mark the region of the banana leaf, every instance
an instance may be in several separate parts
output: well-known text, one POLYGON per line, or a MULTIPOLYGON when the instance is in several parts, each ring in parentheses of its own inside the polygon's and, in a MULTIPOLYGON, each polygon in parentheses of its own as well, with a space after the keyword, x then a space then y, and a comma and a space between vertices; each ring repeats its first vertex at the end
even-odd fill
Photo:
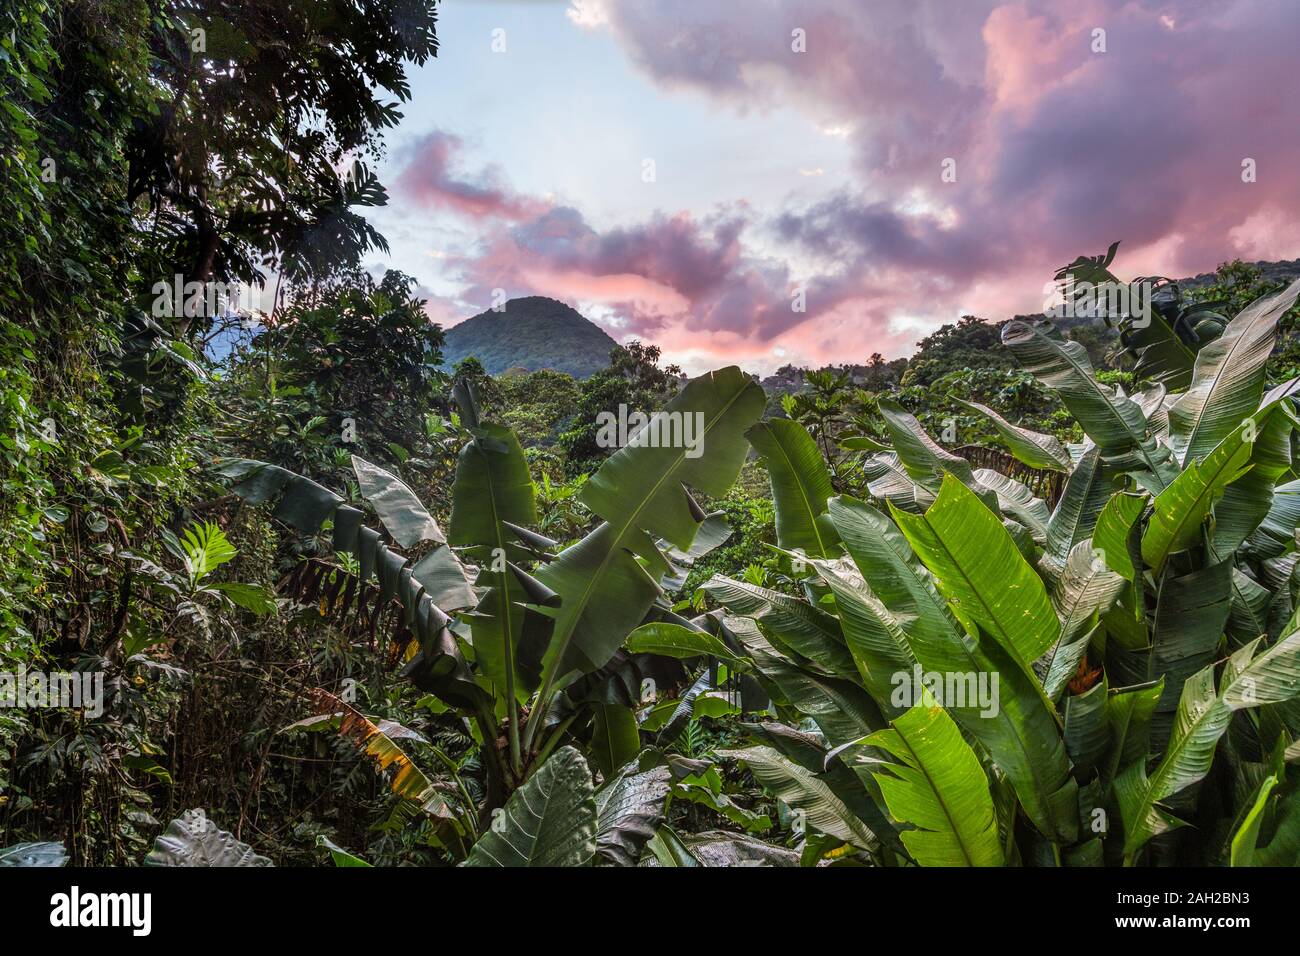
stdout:
POLYGON ((916 661, 902 627, 884 605, 867 587, 836 570, 831 562, 814 562, 817 569, 834 596, 847 644, 856 664, 861 681, 883 712, 889 716, 896 716, 902 709, 892 701, 896 685, 895 674, 911 674, 916 661))
POLYGON ((944 475, 953 474, 991 507, 996 503, 990 490, 983 487, 975 477, 969 461, 944 449, 927 434, 913 415, 892 399, 881 398, 878 402, 878 408, 893 441, 894 451, 910 479, 931 493, 938 494, 944 475))
POLYGON ((552 867, 591 866, 597 849, 597 810, 590 774, 586 763, 575 749, 566 746, 555 752, 509 799, 494 821, 491 829, 476 842, 462 865, 472 867, 552 867))
MULTIPOLYGON (((542 666, 541 697, 546 701, 551 691, 579 674, 602 666, 644 616, 660 591, 656 580, 670 568, 653 540, 662 537, 681 550, 688 550, 705 516, 686 488, 719 498, 726 493, 736 478, 749 447, 743 433, 760 417, 766 399, 760 386, 735 366, 703 375, 689 382, 659 416, 691 416, 699 424, 694 449, 678 444, 631 443, 613 454, 583 486, 578 499, 604 521, 599 527, 539 571, 537 577, 561 597, 553 637, 542 666), (644 569, 633 555, 647 562, 644 569)), ((662 417, 658 423, 687 420, 662 417)))
POLYGON ((1026 485, 990 469, 976 469, 973 474, 982 486, 994 492, 999 510, 1005 515, 1009 516, 1028 529, 1035 544, 1045 544, 1050 513, 1046 502, 1034 495, 1026 485))
POLYGON ((411 548, 426 541, 442 544, 446 539, 436 521, 406 484, 386 470, 355 455, 351 459, 361 495, 374 507, 382 523, 398 545, 404 548, 411 548))
POLYGON ((1012 424, 992 409, 977 402, 954 399, 960 404, 987 418, 1013 456, 1031 468, 1069 473, 1074 465, 1064 445, 1055 436, 1036 432, 1012 424))
POLYGON ((959 617, 969 618, 997 640, 1025 669, 1057 641, 1061 629, 1040 578, 1022 556, 998 518, 967 488, 953 476, 945 476, 936 502, 920 517, 894 510, 894 519, 916 552, 937 579, 939 587, 959 617))
POLYGON ((789 760, 770 747, 757 746, 742 749, 720 750, 719 756, 744 762, 760 785, 791 807, 804 813, 807 823, 817 830, 864 849, 875 850, 882 841, 839 798, 825 781, 802 766, 789 760))
POLYGON ((857 665, 846 644, 839 621, 821 609, 777 591, 764 588, 718 575, 701 586, 703 591, 734 614, 750 616, 760 623, 768 637, 797 660, 810 662, 827 674, 851 679, 857 677, 857 665))
POLYGON ((1260 655, 1254 656, 1259 644, 1258 640, 1232 654, 1215 693, 1213 665, 1208 666, 1184 682, 1172 736, 1157 767, 1148 775, 1144 761, 1139 760, 1118 776, 1115 783, 1125 832, 1124 852, 1129 859, 1153 837, 1186 824, 1160 804, 1203 779, 1209 771, 1219 742, 1235 711, 1288 701, 1300 694, 1300 632, 1294 632, 1260 655))
POLYGON ((594 795, 597 814, 596 851, 599 863, 620 866, 635 866, 645 845, 653 838, 664 820, 666 802, 670 788, 670 771, 665 765, 642 771, 630 764, 601 787, 594 795))
POLYGON ((893 615, 905 633, 917 662, 926 671, 948 674, 996 675, 999 682, 999 706, 989 715, 975 702, 945 701, 945 706, 969 736, 981 742, 1010 780, 1029 818, 1046 835, 1064 845, 1073 842, 1077 831, 1077 785, 1073 781, 1055 713, 1032 674, 1006 654, 992 638, 974 639, 963 633, 949 613, 928 571, 921 565, 903 533, 883 515, 863 503, 845 496, 831 500, 828 510, 849 551, 872 590, 893 615))
POLYGON ((1147 674, 1148 679, 1164 678, 1165 693, 1157 710, 1165 713, 1175 709, 1186 679, 1214 660, 1221 641, 1231 602, 1231 562, 1224 562, 1180 575, 1167 573, 1160 578, 1152 624, 1152 643, 1147 674))
POLYGON ((802 424, 788 419, 768 419, 757 423, 746 432, 746 436, 765 463, 770 478, 776 513, 777 544, 786 549, 802 551, 811 557, 832 557, 838 550, 834 528, 826 517, 826 501, 834 492, 828 470, 819 449, 802 424))
POLYGON ((892 721, 892 727, 869 736, 862 743, 889 752, 898 760, 873 771, 893 817, 914 827, 901 833, 901 839, 913 857, 923 866, 1000 866, 1004 859, 988 783, 978 758, 943 708, 919 703, 892 721))
POLYGON ((1300 280, 1296 280, 1287 289, 1254 302, 1239 313, 1216 340, 1208 344, 1197 353, 1192 381, 1187 390, 1169 409, 1169 443, 1176 457, 1184 467, 1206 456, 1259 407, 1265 384, 1265 366, 1276 341, 1278 322, 1300 296, 1300 280))
POLYGON ((1153 510, 1142 537, 1141 552, 1146 565, 1156 571, 1161 571, 1170 554, 1185 550, 1200 538, 1203 523, 1226 487, 1244 475, 1251 466, 1252 445, 1244 441, 1246 426, 1242 425, 1225 438, 1203 461, 1193 461, 1153 500, 1153 510))
POLYGON ((1061 496, 1048 522, 1045 551, 1041 563, 1050 578, 1060 574, 1071 551, 1079 542, 1091 538, 1096 523, 1105 505, 1115 490, 1115 472, 1102 460, 1100 449, 1091 445, 1082 455, 1067 479, 1061 496))
POLYGON ((1145 416, 1137 403, 1098 382, 1083 344, 1064 339, 1050 322, 1042 321, 1032 324, 1014 319, 1002 327, 1002 341, 1027 370, 1058 395, 1108 462, 1123 470, 1137 473, 1139 483, 1156 491, 1162 490, 1177 470, 1169 460, 1169 452, 1149 435, 1145 416))

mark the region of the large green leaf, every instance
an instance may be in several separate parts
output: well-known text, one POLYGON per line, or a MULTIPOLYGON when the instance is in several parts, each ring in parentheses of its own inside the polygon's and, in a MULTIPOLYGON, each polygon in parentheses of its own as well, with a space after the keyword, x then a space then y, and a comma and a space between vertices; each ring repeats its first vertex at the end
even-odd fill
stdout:
POLYGON ((318 834, 317 839, 317 846, 326 849, 330 852, 331 859, 335 866, 341 868, 373 868, 372 864, 335 843, 323 834, 318 834))
POLYGON ((537 519, 533 487, 524 453, 513 431, 501 425, 483 424, 473 431, 474 437, 463 447, 458 457, 452 493, 453 504, 448 537, 449 544, 462 547, 499 548, 505 550, 514 537, 505 523, 531 527, 537 519))
POLYGON ((873 849, 880 845, 880 839, 848 809, 825 781, 802 766, 789 760, 770 747, 759 746, 741 749, 719 751, 719 756, 744 761, 759 784, 793 808, 804 812, 808 824, 817 830, 864 849, 873 849))
POLYGON ((166 830, 156 838, 153 847, 144 860, 144 866, 215 867, 267 867, 273 865, 269 858, 256 854, 251 847, 215 825, 202 810, 190 810, 170 822, 166 830))
POLYGON ((896 714, 899 708, 892 700, 898 674, 910 674, 916 662, 900 623, 876 596, 862 583, 831 562, 815 562, 817 569, 834 596, 847 644, 857 666, 861 681, 883 712, 890 715, 896 714))
POLYGON ((629 653, 647 653, 682 659, 689 659, 704 656, 713 657, 738 670, 748 668, 748 662, 734 654, 721 640, 706 631, 689 628, 682 625, 664 622, 652 622, 639 627, 630 634, 623 645, 629 653))
MULTIPOLYGON (((554 633, 543 663, 541 698, 548 701, 551 689, 571 675, 603 666, 648 610, 658 592, 657 578, 669 569, 653 540, 659 537, 686 551, 706 516, 690 496, 688 486, 714 498, 724 495, 736 478, 749 448, 743 434, 761 415, 766 399, 760 386, 735 366, 693 378, 669 404, 667 411, 652 421, 698 422, 693 443, 657 447, 646 440, 620 449, 583 486, 579 499, 604 521, 598 528, 540 570, 537 577, 561 597, 554 633), (648 574, 632 556, 637 554, 648 564, 648 574)), ((649 434, 665 434, 662 424, 649 434)))
POLYGON ((1151 633, 1152 644, 1147 674, 1148 679, 1164 678, 1165 694, 1158 709, 1162 714, 1174 710, 1185 680, 1215 659, 1230 609, 1232 563, 1223 562, 1179 575, 1168 572, 1159 579, 1151 633))
POLYGON ((1060 638, 1053 652, 1048 676, 1044 682, 1047 695, 1054 699, 1060 694, 1086 651, 1086 633, 1095 623, 1098 617, 1110 609, 1126 586, 1125 580, 1107 567, 1094 553, 1090 541, 1079 542, 1071 553, 1063 573, 1052 589, 1051 601, 1061 624, 1060 638))
POLYGON ((945 450, 927 434, 913 415, 892 399, 881 398, 878 402, 878 407, 893 441, 895 452, 911 480, 933 493, 937 493, 945 475, 953 474, 964 484, 982 497, 991 507, 994 503, 992 493, 979 484, 968 460, 945 450))
POLYGON ((1111 742, 1110 729, 1105 718, 1110 689, 1104 675, 1102 680, 1081 694, 1068 696, 1065 702, 1064 736, 1076 776, 1080 779, 1088 780, 1099 765, 1111 742))
POLYGON ((257 505, 278 501, 274 516, 304 533, 315 534, 326 519, 330 518, 343 502, 341 497, 318 483, 278 466, 251 459, 224 459, 218 462, 217 470, 222 476, 237 480, 231 490, 250 504, 257 505))
POLYGON ((1072 471, 1073 464, 1069 454, 1062 443, 1055 436, 1036 432, 1012 424, 990 408, 977 402, 955 399, 958 403, 977 412, 987 418, 1015 458, 1032 468, 1062 472, 1072 471))
POLYGON ((1136 762, 1145 761, 1148 753, 1151 721, 1163 692, 1163 680, 1157 682, 1116 689, 1113 694, 1108 694, 1104 714, 1111 740, 1109 751, 1099 771, 1104 795, 1108 793, 1119 772, 1136 762))
POLYGON ((1145 416, 1138 404, 1118 392, 1098 382, 1083 344, 1064 339, 1050 322, 1042 321, 1032 324, 1014 319, 1002 328, 1002 340, 1026 369, 1057 394, 1107 460, 1126 471, 1138 471, 1140 481, 1158 492, 1168 483, 1174 471, 1166 449, 1149 436, 1145 416))
POLYGON ((827 499, 834 494, 829 473, 820 451, 802 424, 789 419, 769 419, 756 423, 745 435, 763 459, 770 478, 776 512, 777 540, 781 547, 791 550, 801 550, 811 557, 829 557, 836 553, 837 541, 833 527, 825 517, 827 499))
POLYGON ((596 703, 593 707, 593 733, 589 751, 604 779, 611 779, 618 770, 634 758, 640 750, 640 739, 636 715, 632 708, 620 704, 596 703))
POLYGON ((744 647, 755 667, 775 693, 798 711, 816 722, 832 745, 838 746, 856 739, 884 726, 886 722, 872 699, 857 683, 816 673, 798 665, 780 654, 760 632, 757 623, 746 617, 726 617, 723 622, 727 629, 744 647))
POLYGON ((468 548, 484 563, 479 582, 492 584, 471 621, 476 655, 482 672, 508 701, 513 714, 514 699, 523 699, 536 685, 538 676, 520 661, 519 647, 529 615, 522 604, 537 600, 538 587, 522 570, 508 562, 532 557, 528 550, 518 544, 519 529, 536 523, 536 511, 533 487, 522 449, 513 431, 501 425, 482 423, 472 429, 473 438, 465 444, 458 457, 453 489, 453 502, 448 541, 453 545, 468 548))
POLYGON ((1100 514, 1115 489, 1115 472, 1102 460, 1099 448, 1091 445, 1082 455, 1067 479, 1061 496, 1048 523, 1046 538, 1046 550, 1041 563, 1047 573, 1053 577, 1060 574, 1071 551, 1079 542, 1090 538, 1100 514))
POLYGON ((444 543, 446 539, 436 521, 406 484, 386 470, 353 454, 351 460, 361 494, 375 509, 381 521, 398 545, 404 548, 411 548, 425 541, 444 543))
POLYGON ((868 435, 852 435, 847 437, 840 438, 837 442, 841 448, 852 451, 887 452, 892 450, 888 445, 868 435))
MULTIPOLYGON (((1300 480, 1294 480, 1277 486, 1265 514, 1254 531, 1248 536, 1244 548, 1246 555, 1261 560, 1279 557, 1295 548, 1295 529, 1300 526, 1300 480)), ((1248 476, 1234 485, 1233 489, 1242 488, 1254 474, 1253 470, 1248 476)), ((1226 500, 1220 504, 1226 511, 1228 505, 1226 500)))
POLYGON ((1141 549, 1143 561, 1155 571, 1161 570, 1170 554, 1184 550, 1199 539, 1202 525, 1212 508, 1227 486, 1241 477, 1250 466, 1252 446, 1244 441, 1246 426, 1242 425, 1224 439, 1203 461, 1192 461, 1153 501, 1153 511, 1142 538, 1141 549))
POLYGON ((1035 678, 989 639, 975 641, 963 633, 951 617, 928 571, 921 566, 902 532, 882 514, 854 499, 843 497, 830 501, 829 512, 848 549, 871 588, 903 628, 916 659, 926 671, 948 674, 998 676, 1000 705, 990 715, 974 701, 944 701, 947 708, 970 736, 978 740, 1007 775, 1030 819, 1045 834, 1061 843, 1072 842, 1077 826, 1076 787, 1069 773, 1069 764, 1054 713, 1035 678))
MULTIPOLYGON (((1152 280, 1143 278, 1128 285, 1129 301, 1148 304, 1145 313, 1140 315, 1127 314, 1106 316, 1107 326, 1114 320, 1118 323, 1121 345, 1136 360, 1133 372, 1138 380, 1149 378, 1171 389, 1184 389, 1190 380, 1195 353, 1194 349, 1183 341, 1161 314, 1152 301, 1152 280)), ((1090 294, 1095 300, 1106 289, 1118 289, 1124 286, 1108 269, 1120 244, 1115 241, 1104 254, 1096 256, 1080 256, 1056 273, 1056 280, 1063 285, 1063 292, 1072 292, 1076 300, 1090 294)))
POLYGON ((666 801, 670 788, 670 771, 665 765, 638 772, 633 764, 623 769, 596 792, 595 799, 597 814, 596 851, 601 862, 621 866, 632 866, 636 864, 644 847, 655 835, 664 819, 666 801))
POLYGON ((1279 782, 1277 774, 1271 774, 1262 781, 1253 802, 1232 838, 1230 852, 1230 866, 1256 866, 1256 849, 1266 806, 1273 790, 1279 782))
POLYGON ((1294 530, 1300 522, 1300 513, 1286 513, 1285 504, 1275 516, 1273 512, 1274 499, 1285 487, 1277 484, 1292 471, 1292 437, 1296 428, 1296 417, 1290 398, 1282 394, 1274 397, 1267 396, 1253 419, 1254 440, 1251 444, 1251 469, 1225 489, 1214 509, 1214 531, 1211 545, 1218 557, 1227 558, 1262 527, 1265 536, 1278 531, 1289 549, 1294 543, 1294 530), (1280 525, 1269 525, 1270 517, 1283 519, 1280 525))
POLYGON ((0 867, 60 867, 66 865, 68 857, 66 850, 60 842, 24 842, 0 848, 0 867))
POLYGON ((589 770, 579 753, 571 747, 563 747, 552 755, 510 798, 489 831, 479 839, 462 866, 533 867, 590 866, 596 851, 597 809, 589 770))
POLYGON ((379 532, 364 526, 365 513, 344 503, 340 496, 311 480, 274 465, 250 459, 226 459, 219 463, 219 473, 236 481, 232 490, 253 505, 277 502, 273 516, 305 534, 317 535, 327 520, 333 520, 333 550, 355 557, 359 565, 358 578, 363 585, 378 575, 380 606, 396 598, 405 612, 406 622, 419 638, 420 651, 403 672, 420 686, 457 706, 477 707, 489 695, 473 681, 455 642, 447 630, 448 616, 437 606, 426 587, 413 574, 407 558, 386 547, 379 532))
POLYGON ((618 530, 604 522, 537 572, 537 578, 561 597, 561 606, 554 614, 554 635, 546 651, 544 682, 549 679, 551 687, 560 688, 580 674, 598 669, 609 660, 631 630, 641 623, 660 590, 656 580, 627 548, 618 546, 618 530))
POLYGON ((1283 593, 1275 593, 1241 570, 1240 565, 1233 565, 1231 577, 1231 603, 1225 630, 1232 648, 1240 647, 1259 637, 1269 635, 1278 631, 1272 617, 1274 602, 1288 596, 1283 593))
POLYGON ((907 472, 897 454, 890 452, 869 456, 862 462, 862 473, 872 495, 909 512, 920 512, 934 500, 934 493, 914 481, 907 472))
POLYGON ((874 772, 892 816, 916 828, 901 833, 902 842, 917 861, 924 866, 1000 866, 1004 859, 988 783, 978 758, 943 708, 919 703, 892 721, 892 727, 869 736, 862 743, 887 751, 899 760, 874 772))
POLYGON ((1124 492, 1113 494, 1098 516, 1091 540, 1093 549, 1105 564, 1109 568, 1131 584, 1137 582, 1142 567, 1134 554, 1141 549, 1134 547, 1134 528, 1146 506, 1148 496, 1124 492))
POLYGON ((1034 495, 1025 484, 990 469, 976 469, 973 474, 978 482, 995 494, 998 507, 1001 512, 1028 528, 1035 542, 1041 544, 1045 542, 1050 516, 1046 502, 1034 495))
POLYGON ((477 603, 470 572, 450 546, 440 545, 415 562, 411 569, 413 579, 424 587, 427 594, 439 608, 449 612, 473 606, 477 603))
POLYGON ((647 845, 654 855, 655 865, 663 867, 699 867, 704 865, 695 856, 671 827, 664 823, 647 845))
MULTIPOLYGON (((886 815, 883 796, 869 770, 859 767, 849 768, 839 754, 846 747, 836 748, 837 752, 827 751, 823 739, 776 722, 765 721, 759 723, 742 725, 744 729, 823 782, 851 813, 888 847, 901 855, 906 855, 906 850, 898 836, 897 829, 886 815)), ((848 744, 847 749, 856 749, 855 744, 848 744)))
POLYGON ((936 501, 921 517, 894 510, 894 518, 912 546, 937 579, 940 588, 959 616, 975 621, 1026 668, 1058 640, 1060 627, 1042 582, 1024 558, 997 516, 957 479, 946 475, 936 501))
POLYGON ((1278 809, 1271 839, 1265 845, 1256 847, 1254 854, 1254 864, 1260 866, 1293 866, 1300 865, 1300 789, 1292 789, 1283 799, 1278 809))
POLYGON ((682 486, 716 497, 724 495, 735 480, 749 448, 744 434, 760 415, 766 401, 760 385, 734 365, 692 379, 662 412, 656 412, 642 434, 671 432, 662 422, 696 421, 694 446, 681 442, 661 444, 631 442, 611 456, 582 487, 578 499, 601 518, 622 529, 641 529, 684 550, 690 548, 702 520, 682 486))
POLYGON ((857 666, 845 642, 839 621, 821 609, 779 592, 721 576, 716 576, 701 587, 707 594, 734 613, 749 616, 760 622, 768 636, 797 660, 811 662, 829 674, 851 678, 857 677, 857 666))
POLYGON ((955 623, 937 592, 931 575, 920 563, 902 531, 884 515, 868 505, 850 497, 842 496, 831 500, 829 512, 851 556, 871 590, 890 611, 918 651, 932 650, 931 656, 938 656, 964 646, 955 631, 955 623))
POLYGON ((1216 340, 1208 344, 1197 353, 1192 382, 1188 389, 1169 409, 1169 444, 1184 467, 1206 456, 1258 408, 1265 386, 1265 367, 1276 340, 1278 322, 1300 296, 1299 278, 1283 291, 1257 300, 1238 314, 1216 340))
POLYGON ((1172 735, 1161 760, 1148 777, 1143 761, 1138 761, 1121 774, 1115 783, 1125 830, 1124 852, 1130 857, 1154 836, 1185 824, 1160 805, 1165 801, 1204 778, 1210 768, 1219 742, 1235 711, 1288 701, 1300 694, 1300 630, 1282 640, 1255 658, 1258 640, 1232 654, 1215 693, 1213 665, 1206 667, 1184 682, 1172 735))

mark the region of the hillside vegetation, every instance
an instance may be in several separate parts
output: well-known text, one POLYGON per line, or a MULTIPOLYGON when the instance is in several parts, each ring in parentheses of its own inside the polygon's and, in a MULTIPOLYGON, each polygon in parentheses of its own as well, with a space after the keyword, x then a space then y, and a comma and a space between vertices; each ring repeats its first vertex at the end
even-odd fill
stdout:
MULTIPOLYGON (((1300 286, 1236 261, 1189 290, 1167 284, 1149 322, 1122 311, 1059 327, 1045 318, 965 319, 927 335, 912 358, 783 372, 772 390, 735 365, 686 378, 649 343, 615 344, 566 307, 542 298, 470 321, 522 352, 469 356, 428 320, 415 277, 362 268, 384 241, 358 211, 387 201, 371 160, 410 90, 405 71, 436 53, 434 4, 406 1, 383 29, 343 0, 244 3, 14 0, 0 8, 0 141, 14 154, 0 172, 0 866, 793 866, 809 867, 1284 865, 1300 864, 1300 344, 1300 286), (280 286, 270 310, 156 307, 155 283, 256 284, 274 273, 280 286), (601 422, 628 409, 698 426, 697 440, 611 442, 601 422), (586 342, 581 367, 552 368, 560 327, 586 342), (206 344, 229 331, 230 351, 214 362, 206 344)), ((1116 246, 1066 267, 1123 286, 1116 246)))
POLYGON ((501 311, 487 310, 448 329, 445 334, 445 361, 450 366, 468 357, 477 358, 487 372, 496 375, 511 369, 534 371, 549 369, 585 379, 608 365, 610 353, 617 343, 606 332, 564 303, 540 295, 507 300, 501 311))

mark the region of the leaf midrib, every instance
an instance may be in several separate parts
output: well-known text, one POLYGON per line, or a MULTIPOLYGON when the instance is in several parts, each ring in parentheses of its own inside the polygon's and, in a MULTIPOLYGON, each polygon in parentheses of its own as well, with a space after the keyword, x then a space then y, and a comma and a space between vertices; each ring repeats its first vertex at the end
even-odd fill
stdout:
MULTIPOLYGON (((1170 549, 1187 527, 1193 514, 1200 510, 1201 505, 1207 498, 1211 499, 1200 516, 1197 523, 1204 521, 1212 504, 1216 479, 1227 471, 1240 450, 1240 447, 1224 457, 1223 461, 1211 474, 1207 479, 1204 474, 1204 463, 1193 463, 1184 474, 1191 475, 1201 482, 1199 490, 1193 497, 1192 506, 1183 510, 1180 519, 1170 526, 1162 522, 1157 526, 1170 528, 1168 539, 1164 546, 1158 563, 1154 564, 1144 557, 1157 570, 1162 568, 1170 553, 1170 549)), ((1161 513, 1157 507, 1152 520, 1161 513)))
MULTIPOLYGON (((1198 433, 1209 409, 1211 398, 1215 395, 1215 391, 1229 370, 1231 359, 1236 355, 1238 347, 1246 341, 1249 333, 1255 330, 1254 322, 1263 316, 1268 314, 1268 310, 1263 310, 1249 325, 1245 327, 1232 343, 1227 353, 1223 356, 1218 370, 1206 384, 1202 392, 1204 396, 1196 413, 1187 437, 1183 461, 1184 466, 1190 460, 1198 433)), ((1195 380, 1184 397, 1195 394, 1195 380)))
POLYGON ((975 866, 973 853, 967 848, 966 842, 946 799, 940 791, 920 754, 907 736, 906 732, 895 723, 893 729, 914 759, 916 768, 924 777, 929 788, 934 795, 950 825, 950 829, 962 854, 967 866, 975 866))
POLYGON ((809 522, 822 557, 828 553, 816 520, 817 516, 813 509, 812 503, 802 479, 801 472, 794 467, 794 463, 776 432, 769 427, 768 431, 782 456, 798 490, 809 518, 809 522))
POLYGON ((1109 416, 1120 423, 1124 432, 1133 440, 1134 447, 1148 466, 1150 473, 1163 491, 1167 485, 1157 468, 1143 442, 1146 436, 1136 436, 1112 401, 1113 396, 1104 391, 1094 375, 1089 373, 1070 355, 1069 351, 1048 340, 1039 330, 1025 324, 1031 334, 1046 341, 1055 353, 1061 356, 1066 363, 1076 371, 1090 389, 1102 398, 1109 416))
MULTIPOLYGON (((632 527, 640 527, 634 523, 644 509, 654 500, 659 490, 677 470, 685 459, 685 449, 681 449, 678 457, 656 482, 614 534, 605 554, 601 558, 597 567, 589 577, 577 603, 575 613, 564 617, 566 624, 554 658, 555 664, 544 691, 548 693, 555 680, 554 669, 558 669, 565 655, 580 616, 597 584, 603 577, 615 552, 621 548, 623 538, 632 527)), ((707 422, 701 437, 701 442, 748 389, 751 383, 747 380, 727 401, 714 417, 707 422)), ((612 533, 615 527, 611 522, 606 522, 612 533)))

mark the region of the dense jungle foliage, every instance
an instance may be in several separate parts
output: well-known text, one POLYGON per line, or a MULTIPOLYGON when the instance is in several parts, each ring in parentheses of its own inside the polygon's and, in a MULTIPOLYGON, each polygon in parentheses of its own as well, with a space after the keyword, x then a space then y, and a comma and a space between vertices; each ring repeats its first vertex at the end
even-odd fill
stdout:
MULTIPOLYGON (((649 343, 622 344, 585 380, 548 369, 491 376, 474 356, 444 368, 444 332, 428 321, 410 275, 366 272, 361 258, 385 242, 356 210, 387 201, 372 169, 409 93, 405 70, 437 54, 433 2, 296 0, 13 0, 0 13, 0 673, 103 674, 104 710, 0 706, 0 864, 573 866, 1294 865, 1300 861, 1300 472, 1297 468, 1300 291, 1235 262, 1195 288, 1159 280, 1152 314, 959 321, 924 338, 911 358, 755 377, 734 366, 687 379, 649 343), (624 408, 702 423, 698 446, 602 440, 601 415, 624 408), (236 283, 263 291, 263 309, 201 295, 236 283)), ((1061 270, 1117 285, 1114 248, 1061 270)))

